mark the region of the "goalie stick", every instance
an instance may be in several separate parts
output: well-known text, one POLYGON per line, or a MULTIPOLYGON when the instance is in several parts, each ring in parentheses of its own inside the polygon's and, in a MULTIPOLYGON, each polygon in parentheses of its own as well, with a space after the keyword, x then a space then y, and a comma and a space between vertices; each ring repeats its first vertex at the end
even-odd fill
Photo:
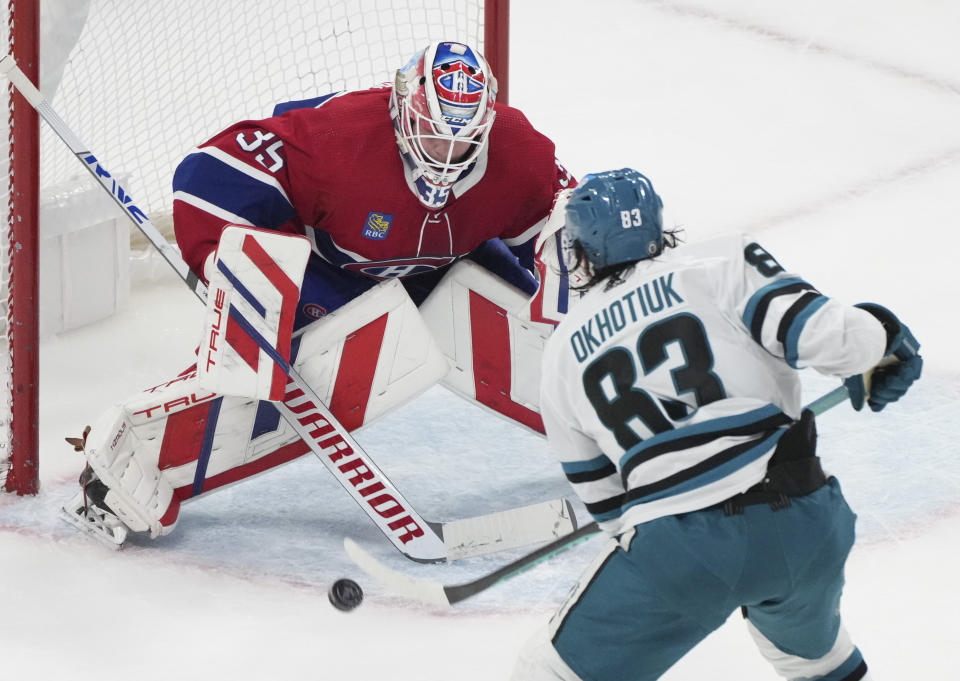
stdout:
MULTIPOLYGON (((295 370, 291 366, 284 400, 274 403, 284 418, 397 549, 408 558, 420 562, 438 562, 484 554, 555 538, 577 528, 570 502, 559 499, 481 516, 449 522, 428 521, 418 514, 295 370)), ((115 177, 110 174, 76 136, 19 68, 10 54, 0 59, 0 70, 54 131, 202 302, 207 298, 207 286, 190 269, 177 250, 162 235, 115 177)), ((86 523, 79 523, 66 508, 64 512, 73 525, 96 536, 96 529, 86 523)))
MULTIPOLYGON (((596 522, 591 522, 571 533, 546 544, 538 549, 519 558, 490 573, 468 582, 452 585, 445 585, 439 582, 414 578, 385 566, 350 538, 344 538, 344 548, 349 557, 368 575, 399 595, 435 606, 450 606, 474 596, 496 585, 522 573, 573 547, 601 531, 596 522)), ((806 408, 819 415, 848 399, 848 390, 844 384, 807 404, 806 408)))

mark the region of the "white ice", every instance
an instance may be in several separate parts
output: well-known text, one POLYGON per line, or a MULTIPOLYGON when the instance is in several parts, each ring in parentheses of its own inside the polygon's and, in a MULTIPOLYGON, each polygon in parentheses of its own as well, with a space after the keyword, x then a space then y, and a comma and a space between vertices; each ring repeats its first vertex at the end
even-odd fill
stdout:
MULTIPOLYGON (((924 376, 907 397, 878 415, 841 405, 820 419, 821 454, 859 514, 858 541, 848 565, 844 617, 878 680, 956 679, 957 613, 960 609, 960 434, 957 341, 960 150, 960 9, 946 0, 809 0, 800 4, 775 1, 513 0, 510 100, 557 143, 559 156, 575 174, 630 165, 648 173, 666 202, 668 224, 685 226, 689 241, 747 229, 785 265, 836 299, 884 303, 899 314, 923 344, 924 376)), ((482 575, 521 551, 439 567, 414 565, 395 552, 319 463, 310 457, 185 507, 177 533, 157 541, 135 540, 121 553, 108 552, 55 519, 55 509, 73 490, 82 462, 62 438, 76 435, 107 405, 187 367, 198 336, 199 305, 172 275, 137 285, 130 308, 117 318, 43 340, 41 387, 42 493, 34 499, 0 498, 0 679, 98 680, 489 680, 506 678, 523 640, 548 618, 598 547, 596 539, 449 611, 432 610, 392 596, 351 567, 339 543, 351 535, 390 565, 416 575, 455 583, 482 575), (339 576, 355 576, 367 590, 364 606, 349 615, 331 609, 325 588, 339 576)), ((361 433, 358 438, 423 515, 444 521, 571 493, 543 441, 436 389, 361 433)), ((736 615, 663 678, 774 680, 736 615)), ((810 373, 804 387, 811 399, 837 383, 810 373)))

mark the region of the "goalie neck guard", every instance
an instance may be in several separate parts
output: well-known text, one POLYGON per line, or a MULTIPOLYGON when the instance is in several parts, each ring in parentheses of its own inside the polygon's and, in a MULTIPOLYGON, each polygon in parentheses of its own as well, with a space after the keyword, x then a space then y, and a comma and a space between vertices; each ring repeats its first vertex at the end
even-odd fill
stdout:
POLYGON ((445 41, 432 43, 397 71, 391 98, 391 114, 401 152, 416 169, 423 181, 442 194, 475 162, 485 148, 495 115, 494 108, 497 86, 486 62, 480 54, 465 44, 445 41))

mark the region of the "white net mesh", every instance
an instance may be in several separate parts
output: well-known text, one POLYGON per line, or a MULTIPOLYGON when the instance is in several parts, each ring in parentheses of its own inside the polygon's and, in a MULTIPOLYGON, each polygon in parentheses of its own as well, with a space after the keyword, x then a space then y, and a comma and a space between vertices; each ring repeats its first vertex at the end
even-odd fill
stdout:
MULTIPOLYGON (((266 4, 259 0, 232 0, 228 2, 92 0, 83 31, 63 68, 62 77, 50 102, 114 175, 128 178, 126 186, 151 219, 170 210, 172 203, 171 177, 176 165, 191 148, 237 120, 268 117, 275 104, 341 90, 370 87, 392 79, 393 72, 432 39, 459 39, 483 47, 483 14, 481 3, 444 0, 345 0, 320 4, 312 0, 282 0, 266 4)), ((84 171, 48 130, 41 133, 42 186, 59 186, 82 178, 84 171)))

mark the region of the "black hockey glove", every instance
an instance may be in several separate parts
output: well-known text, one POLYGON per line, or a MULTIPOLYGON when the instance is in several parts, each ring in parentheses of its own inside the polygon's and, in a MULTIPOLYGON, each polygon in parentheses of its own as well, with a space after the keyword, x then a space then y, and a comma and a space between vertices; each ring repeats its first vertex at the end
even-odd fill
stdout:
POLYGON ((865 400, 873 412, 879 412, 889 403, 898 400, 921 375, 922 359, 919 354, 919 343, 907 327, 890 311, 882 306, 870 303, 863 303, 856 306, 869 312, 881 322, 887 334, 887 344, 884 359, 874 368, 862 374, 850 377, 845 381, 852 405, 858 411, 862 408, 865 400))

